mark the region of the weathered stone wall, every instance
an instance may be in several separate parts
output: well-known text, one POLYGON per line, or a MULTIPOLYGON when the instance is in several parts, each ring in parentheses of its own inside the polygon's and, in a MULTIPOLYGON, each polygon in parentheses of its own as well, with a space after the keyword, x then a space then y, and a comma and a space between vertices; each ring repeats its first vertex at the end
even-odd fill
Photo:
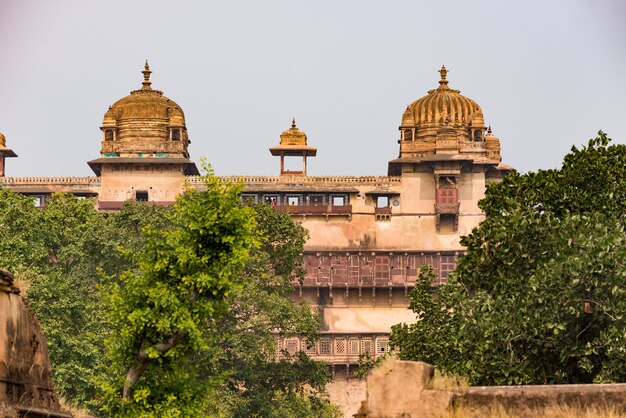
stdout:
POLYGON ((474 409, 482 409, 500 405, 507 410, 518 410, 543 408, 558 405, 565 405, 581 409, 606 406, 613 407, 622 413, 626 413, 626 384, 576 384, 572 385, 536 385, 514 386, 470 387, 458 400, 458 404, 474 409))
POLYGON ((359 418, 409 418, 436 417, 446 413, 452 414, 453 409, 459 407, 472 412, 472 416, 491 416, 489 411, 502 409, 514 414, 520 412, 550 410, 550 408, 569 407, 578 410, 608 409, 619 414, 626 414, 626 384, 590 384, 472 387, 466 389, 459 393, 431 389, 434 372, 434 367, 423 362, 399 361, 389 357, 371 372, 367 379, 366 399, 358 413, 352 416, 359 418))
POLYGON ((326 387, 331 403, 339 407, 343 413, 345 418, 349 418, 356 414, 361 406, 361 402, 366 398, 366 381, 363 379, 355 379, 335 378, 335 380, 329 383, 326 387))
POLYGON ((50 376, 51 368, 45 339, 42 333, 38 322, 19 294, 19 290, 13 284, 13 277, 8 273, 0 270, 0 403, 16 410, 22 415, 34 418, 43 417, 70 417, 71 415, 62 411, 57 397, 53 389, 50 376))
POLYGON ((367 389, 366 400, 355 417, 382 418, 433 418, 441 416, 452 406, 455 396, 453 392, 429 389, 434 375, 434 366, 421 362, 401 361, 391 357, 386 359, 374 369, 370 373, 367 378, 367 389))

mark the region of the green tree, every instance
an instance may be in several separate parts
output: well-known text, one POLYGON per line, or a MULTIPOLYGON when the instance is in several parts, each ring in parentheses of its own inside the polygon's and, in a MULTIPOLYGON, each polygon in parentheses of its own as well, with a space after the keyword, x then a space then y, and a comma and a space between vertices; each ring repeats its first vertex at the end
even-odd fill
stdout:
POLYGON ((468 376, 471 384, 521 384, 625 381, 626 377, 626 270, 626 233, 624 229, 626 208, 626 145, 610 145, 607 136, 602 132, 581 149, 574 147, 559 170, 546 170, 525 174, 512 173, 499 184, 490 186, 480 204, 486 215, 485 221, 462 241, 468 250, 446 285, 433 289, 432 271, 423 271, 411 295, 411 308, 420 319, 412 325, 401 324, 393 327, 391 343, 400 349, 400 358, 429 361, 445 371, 468 376))
POLYGON ((97 212, 92 199, 81 199, 69 194, 54 194, 48 198, 46 209, 35 208, 31 198, 0 187, 0 267, 15 273, 22 291, 39 320, 47 340, 53 371, 53 379, 58 393, 71 403, 83 407, 96 393, 95 379, 104 359, 104 340, 110 331, 105 322, 106 307, 98 291, 102 274, 114 275, 130 268, 133 263, 117 249, 123 244, 129 248, 139 248, 143 239, 140 226, 147 224, 158 225, 167 209, 144 205, 128 204, 117 214, 101 214, 97 212))
POLYGON ((15 272, 24 294, 39 320, 47 340, 53 369, 53 379, 58 392, 72 403, 81 404, 95 394, 92 380, 103 353, 102 303, 96 289, 99 265, 93 261, 102 258, 105 253, 115 254, 113 247, 106 245, 110 242, 101 238, 105 220, 94 211, 93 201, 76 199, 73 195, 61 194, 51 196, 46 210, 35 208, 31 198, 0 188, 0 242, 0 258, 3 268, 15 272))
MULTIPOLYGON (((215 348, 212 342, 221 331, 217 328, 217 320, 227 311, 229 296, 246 282, 241 274, 250 250, 258 243, 254 231, 255 223, 252 209, 240 206, 239 195, 242 186, 220 183, 216 176, 205 176, 204 190, 198 191, 189 188, 181 195, 167 216, 170 226, 163 229, 144 228, 146 239, 145 246, 136 253, 138 269, 126 272, 108 285, 104 293, 109 303, 109 320, 114 332, 107 343, 113 378, 103 384, 107 400, 103 410, 110 414, 130 416, 193 416, 199 410, 203 392, 223 376, 201 374, 204 365, 193 359, 199 354, 215 348)), ((208 361, 215 356, 207 355, 208 361)))
MULTIPOLYGON (((198 325, 199 341, 192 347, 186 337, 180 342, 188 345, 150 358, 147 369, 129 391, 133 395, 122 411, 121 397, 127 372, 136 365, 140 346, 132 333, 143 323, 150 338, 162 332, 164 342, 168 332, 184 319, 178 309, 193 308, 191 315, 197 315, 195 303, 191 304, 185 297, 196 297, 190 292, 171 295, 162 289, 171 284, 174 293, 187 286, 165 272, 190 266, 191 260, 181 267, 174 263, 177 258, 193 259, 192 249, 181 249, 180 242, 192 242, 188 237, 211 229, 201 226, 222 221, 210 217, 228 212, 204 195, 191 192, 183 197, 188 206, 166 208, 131 202, 126 203, 121 212, 105 214, 96 212, 91 199, 82 200, 68 194, 52 195, 46 210, 35 208, 31 198, 0 188, 0 267, 17 272, 25 294, 39 319, 48 341, 56 386, 60 394, 77 406, 88 407, 96 391, 96 376, 106 393, 93 405, 106 415, 289 416, 336 416, 337 410, 324 398, 324 387, 329 378, 326 366, 302 354, 277 356, 275 336, 301 334, 314 342, 318 335, 319 319, 308 303, 291 300, 293 280, 301 276, 302 253, 307 231, 288 217, 267 205, 246 209, 239 208, 236 188, 224 193, 231 204, 243 211, 242 218, 256 228, 250 239, 258 244, 249 248, 249 257, 232 271, 233 286, 222 295, 205 292, 209 299, 222 298, 223 302, 215 301, 215 312, 198 325), (105 357, 104 341, 109 336, 111 353, 105 357), (109 314, 119 322, 106 321, 109 314), (99 291, 105 278, 103 293, 99 291), (208 212, 207 207, 219 207, 208 212)), ((215 250, 207 241, 197 240, 194 245, 215 250)), ((216 240, 225 235, 223 229, 209 238, 216 240)), ((206 191, 223 187, 213 183, 206 191)))
POLYGON ((264 204, 254 206, 258 234, 261 238, 261 245, 252 250, 244 271, 247 278, 246 285, 233 295, 230 311, 219 321, 219 327, 223 332, 223 339, 219 344, 219 359, 214 365, 215 373, 223 372, 228 376, 219 389, 220 396, 212 398, 221 400, 207 403, 207 413, 214 415, 257 417, 314 417, 335 416, 337 412, 325 398, 325 385, 330 379, 326 364, 312 360, 302 352, 292 355, 284 352, 278 357, 276 341, 277 336, 291 336, 297 334, 314 343, 319 336, 319 318, 306 300, 292 300, 289 296, 294 294, 292 283, 303 277, 302 260, 303 247, 308 234, 302 226, 292 221, 288 214, 275 211, 273 207, 264 204))

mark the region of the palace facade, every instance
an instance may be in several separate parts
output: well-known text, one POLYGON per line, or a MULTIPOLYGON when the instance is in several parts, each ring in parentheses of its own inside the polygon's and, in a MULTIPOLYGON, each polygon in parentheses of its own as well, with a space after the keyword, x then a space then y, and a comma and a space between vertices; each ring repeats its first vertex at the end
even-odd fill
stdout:
MULTIPOLYGON (((312 346, 298 337, 281 339, 279 349, 294 353, 302 349, 313 357, 328 362, 336 372, 348 373, 360 355, 367 352, 376 357, 388 351, 388 334, 392 324, 415 321, 415 315, 407 309, 408 295, 422 264, 431 264, 440 284, 455 267, 458 255, 463 252, 459 237, 469 233, 484 217, 478 205, 488 183, 500 181, 512 168, 501 162, 500 141, 485 124, 482 109, 477 103, 448 86, 447 70, 442 67, 438 86, 408 106, 402 116, 399 128, 399 155, 388 163, 387 176, 307 176, 307 158, 316 157, 317 149, 309 145, 307 136, 294 123, 281 134, 279 144, 268 149, 280 162, 280 176, 238 176, 246 185, 241 197, 244 202, 266 202, 289 214, 309 231, 310 237, 305 247, 304 264, 306 275, 303 283, 295 283, 294 299, 307 298, 319 312, 322 325, 322 338, 312 346), (298 171, 286 170, 286 158, 301 160, 303 165, 298 171)), ((93 198, 99 211, 118 211, 128 199, 163 205, 172 204, 186 182, 193 186, 201 186, 198 170, 189 153, 189 139, 182 107, 151 86, 149 66, 146 62, 141 87, 110 106, 103 117, 100 157, 88 162, 95 177, 66 177, 18 178, 5 176, 5 159, 18 156, 7 145, 4 136, 0 133, 0 185, 33 197, 35 205, 44 207, 49 194, 60 191, 93 198)))

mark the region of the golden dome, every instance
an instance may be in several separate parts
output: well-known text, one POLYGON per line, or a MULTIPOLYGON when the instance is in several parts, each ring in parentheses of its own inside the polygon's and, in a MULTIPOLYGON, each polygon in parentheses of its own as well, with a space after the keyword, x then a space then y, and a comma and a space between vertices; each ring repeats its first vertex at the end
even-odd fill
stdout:
POLYGON ((459 90, 450 89, 446 78, 448 71, 444 65, 440 71, 441 78, 438 88, 429 91, 427 96, 422 97, 409 105, 403 115, 401 128, 408 127, 417 128, 415 139, 423 139, 430 135, 434 135, 442 125, 447 124, 455 128, 468 139, 470 133, 466 128, 484 128, 484 120, 481 107, 474 101, 460 94, 459 90))
POLYGON ((151 72, 147 60, 143 72, 144 79, 141 88, 111 105, 104 116, 101 129, 104 133, 102 154, 116 154, 120 156, 132 156, 136 154, 172 153, 178 156, 188 157, 187 150, 188 142, 184 114, 181 108, 177 103, 163 95, 162 91, 152 89, 150 78, 151 72), (169 145, 171 141, 176 141, 176 144, 169 145))
POLYGON ((307 137, 305 133, 297 128, 296 125, 295 118, 293 118, 291 128, 282 132, 280 136, 280 145, 307 145, 307 137))

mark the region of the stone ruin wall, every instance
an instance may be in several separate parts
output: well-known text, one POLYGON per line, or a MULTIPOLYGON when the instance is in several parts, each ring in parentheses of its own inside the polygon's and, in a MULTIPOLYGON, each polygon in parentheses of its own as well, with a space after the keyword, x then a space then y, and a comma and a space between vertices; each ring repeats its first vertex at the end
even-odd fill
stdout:
POLYGON ((63 412, 51 382, 51 366, 48 354, 46 342, 38 322, 28 306, 20 295, 19 289, 14 286, 12 275, 7 272, 0 270, 0 404, 17 412, 19 416, 26 416, 34 418, 45 417, 72 417, 69 413, 63 412))

